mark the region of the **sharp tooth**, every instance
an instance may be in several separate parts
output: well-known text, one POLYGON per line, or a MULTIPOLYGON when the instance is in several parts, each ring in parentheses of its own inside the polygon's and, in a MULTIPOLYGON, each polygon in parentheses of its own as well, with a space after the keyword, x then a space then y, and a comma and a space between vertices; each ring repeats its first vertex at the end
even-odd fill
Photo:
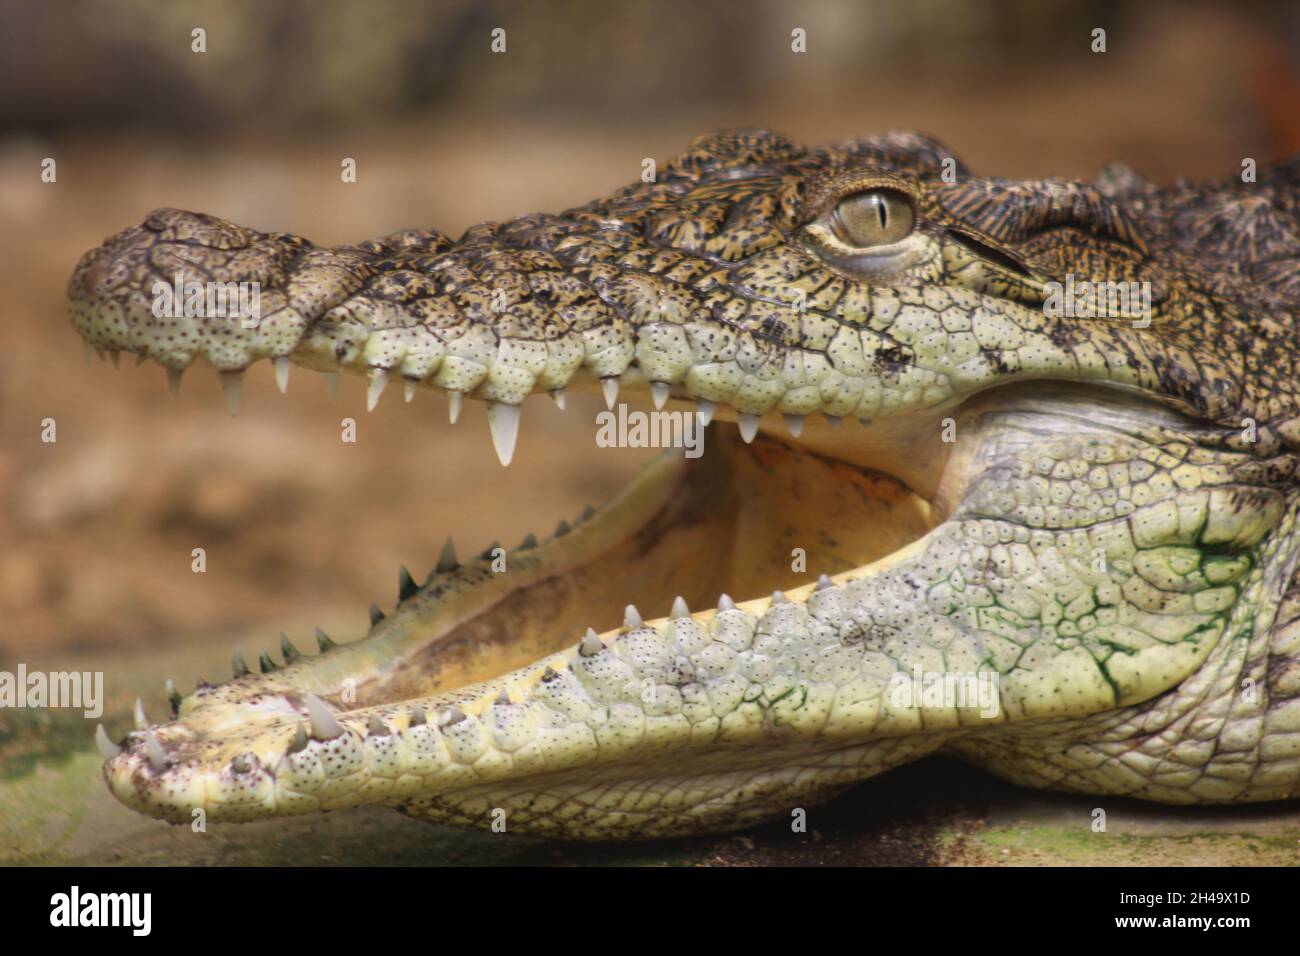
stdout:
POLYGON ((147 358, 147 354, 144 352, 135 352, 136 362, 136 367, 139 367, 144 364, 147 358))
POLYGON ((251 772, 254 767, 255 757, 249 751, 238 756, 232 760, 231 765, 233 771, 238 774, 245 774, 251 772))
POLYGON ((273 361, 274 377, 278 389, 281 394, 287 394, 290 370, 290 359, 286 356, 278 356, 273 361))
POLYGON ((109 358, 114 368, 119 370, 120 366, 120 350, 109 350, 109 358))
POLYGON ((493 559, 494 553, 500 546, 499 540, 492 542, 483 552, 478 555, 479 559, 484 561, 493 559))
POLYGON ((456 570, 460 566, 455 549, 453 538, 449 536, 442 549, 435 570, 438 574, 448 573, 456 570))
POLYGON ((106 361, 106 355, 105 351, 96 347, 94 350, 98 358, 102 361, 106 361))
POLYGON ((152 728, 145 730, 145 746, 149 764, 154 771, 161 771, 166 769, 168 763, 166 755, 152 728))
POLYGON ((242 371, 220 372, 220 379, 226 398, 229 413, 232 417, 237 414, 242 396, 242 371))
POLYGON ((819 591, 832 587, 832 580, 825 574, 821 574, 818 578, 814 589, 819 591))
POLYGON ((376 368, 371 371, 369 384, 367 392, 367 410, 372 411, 376 406, 388 382, 388 373, 386 369, 376 368))
POLYGON ((339 382, 339 372, 324 372, 324 381, 327 397, 332 400, 337 398, 339 382))
POLYGON ((173 719, 178 717, 180 706, 182 702, 182 696, 177 692, 172 678, 167 678, 165 684, 165 690, 170 706, 173 719))
POLYGON ((404 392, 404 403, 410 403, 416 395, 416 383, 409 380, 403 382, 404 392))
POLYGON ((401 566, 399 572, 399 603, 406 600, 417 592, 418 588, 409 571, 405 566, 401 566))
POLYGON ((427 721, 426 714, 422 706, 417 704, 411 708, 409 719, 408 726, 413 727, 426 725, 427 721))
POLYGON ((751 443, 757 433, 759 424, 759 416, 745 413, 739 413, 737 421, 741 437, 747 443, 751 443))
POLYGON ((233 677, 238 678, 247 675, 250 671, 242 655, 242 650, 236 649, 232 656, 232 663, 233 677))
POLYGON ((503 687, 500 691, 494 703, 498 705, 511 705, 511 700, 509 694, 508 689, 503 687))
POLYGON ((858 421, 860 425, 864 428, 870 428, 872 424, 872 419, 865 419, 859 418, 858 421))
POLYGON ((512 461, 517 439, 520 414, 520 406, 501 403, 492 403, 488 405, 487 414, 493 445, 502 466, 508 466, 512 461))
POLYGON ((169 368, 166 370, 169 392, 174 399, 178 396, 182 377, 182 371, 169 368))
POLYGON ((558 388, 550 391, 550 396, 558 408, 562 411, 566 409, 566 394, 564 388, 558 388))
POLYGON ((599 653, 605 649, 605 645, 600 640, 594 629, 589 628, 579 644, 578 649, 579 654, 584 657, 589 657, 599 653))
POLYGON ((607 377, 602 380, 602 389, 607 408, 611 410, 616 402, 618 397, 620 381, 618 377, 607 377))
POLYGON ((369 610, 369 614, 370 622, 372 627, 376 625, 385 619, 385 615, 376 603, 371 603, 369 610))
POLYGON ((535 534, 529 533, 525 538, 517 550, 521 551, 535 549, 538 543, 535 534))
POLYGON ((456 391, 447 391, 448 403, 448 416, 450 424, 456 424, 460 415, 463 402, 463 393, 456 391))
POLYGON ((777 605, 789 603, 787 598, 783 591, 778 590, 773 592, 771 599, 772 604, 777 605))
POLYGON ((569 534, 572 529, 568 521, 562 519, 557 526, 553 536, 558 537, 569 534))
POLYGON ((629 604, 625 609, 623 627, 630 629, 639 628, 643 626, 643 620, 638 610, 635 605, 629 604))
POLYGON ((326 704, 314 694, 309 693, 304 697, 311 728, 311 734, 314 738, 322 740, 334 739, 343 733, 343 729, 326 704))
POLYGON ((721 612, 735 609, 736 605, 732 598, 725 593, 720 596, 718 603, 718 611, 721 612))
POLYGON ((841 416, 824 415, 827 424, 833 429, 837 429, 841 427, 843 419, 841 416))
POLYGON ((278 667, 267 652, 263 651, 259 656, 259 666, 262 674, 270 673, 278 669, 278 667))
POLYGON ((106 760, 112 759, 119 755, 121 748, 116 744, 112 742, 104 729, 102 724, 98 724, 96 729, 95 738, 97 748, 102 758, 106 760))
POLYGON ((589 504, 583 507, 584 509, 576 520, 580 523, 587 521, 596 514, 594 507, 589 504))
POLYGON ((301 654, 288 638, 284 632, 280 633, 280 647, 283 658, 286 664, 292 663, 299 658, 301 654))
POLYGON ((141 700, 138 697, 135 702, 133 713, 133 719, 136 730, 144 730, 148 728, 150 724, 144 711, 141 700))
POLYGON ((446 728, 459 723, 468 717, 458 706, 454 706, 447 708, 440 712, 437 718, 437 723, 440 728, 446 728))
POLYGON ((670 615, 673 618, 684 618, 690 615, 689 607, 683 597, 679 595, 674 600, 671 608, 670 615))
POLYGON ((367 731, 370 736, 386 736, 389 732, 387 727, 379 716, 373 715, 368 719, 367 731))
POLYGON ((652 382, 650 386, 654 405, 657 410, 662 410, 667 401, 670 396, 670 384, 662 382, 652 382))
POLYGON ((322 653, 326 652, 338 646, 319 626, 315 631, 315 636, 319 648, 322 653))
POLYGON ((299 724, 295 732, 295 734, 287 749, 287 754, 292 754, 300 752, 307 747, 309 739, 307 731, 304 725, 299 724))
POLYGON ((92 365, 93 355, 93 349, 89 342, 83 341, 83 356, 85 364, 88 368, 92 365))
POLYGON ((802 434, 805 425, 806 417, 802 415, 784 414, 783 418, 788 431, 791 436, 797 438, 802 434))
POLYGON ((713 418, 716 408, 716 403, 703 399, 697 399, 697 415, 701 424, 705 426, 709 425, 713 418))

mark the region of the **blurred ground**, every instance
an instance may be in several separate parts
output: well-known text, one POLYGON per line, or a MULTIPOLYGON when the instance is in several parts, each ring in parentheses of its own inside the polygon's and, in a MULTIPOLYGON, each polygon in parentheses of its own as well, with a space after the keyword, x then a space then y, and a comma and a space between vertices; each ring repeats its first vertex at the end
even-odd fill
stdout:
MULTIPOLYGON (((265 366, 250 373, 240 416, 228 418, 215 374, 193 369, 173 402, 157 367, 82 365, 80 343, 65 319, 62 286, 81 253, 158 206, 181 206, 332 245, 426 224, 454 235, 475 221, 578 204, 638 177, 642 156, 666 160, 698 133, 721 126, 768 125, 810 143, 905 127, 938 135, 978 172, 1016 177, 1093 176, 1108 159, 1122 158, 1153 179, 1231 174, 1246 155, 1264 162, 1300 147, 1300 94, 1295 94, 1293 13, 1263 7, 1145 4, 1139 9, 1059 3, 1060 17, 1023 13, 1015 38, 977 28, 979 3, 903 19, 893 3, 886 43, 859 6, 818 2, 789 15, 767 4, 729 33, 727 8, 705 3, 706 38, 649 25, 633 51, 615 25, 596 17, 588 33, 492 6, 489 16, 426 18, 462 32, 447 77, 421 73, 413 88, 460 92, 326 109, 310 95, 310 31, 287 33, 278 80, 247 75, 227 56, 188 60, 170 91, 145 82, 159 63, 114 59, 65 22, 57 49, 18 42, 19 7, 0 3, 7 93, 0 95, 0 329, 0 668, 105 670, 108 730, 119 737, 136 694, 160 718, 166 675, 188 692, 195 678, 225 679, 234 645, 251 658, 282 630, 306 647, 316 625, 347 641, 364 632, 368 603, 392 604, 399 563, 423 573, 449 533, 467 553, 498 539, 511 544, 612 495, 646 459, 642 452, 594 447, 591 401, 574 395, 565 414, 544 399, 529 401, 514 466, 500 469, 479 406, 470 403, 456 428, 446 425, 445 402, 424 394, 405 406, 396 388, 367 416, 361 382, 352 379, 330 403, 319 378, 295 371, 287 399, 276 394, 265 366), (1085 50, 1091 23, 1107 24, 1111 53, 1043 58, 1041 48, 1085 50), (469 55, 496 22, 508 23, 514 55, 469 55), (690 59, 713 54, 735 67, 735 86, 690 59), (788 53, 791 21, 810 30, 806 60, 788 53), (203 103, 205 123, 178 123, 177 103, 203 103), (343 416, 360 422, 357 445, 338 441, 343 416), (340 183, 339 160, 357 159, 358 183, 340 183), (207 548, 207 573, 191 573, 191 548, 207 548), (39 163, 56 158, 58 182, 40 183, 39 163), (881 60, 874 69, 857 62, 854 40, 881 60), (41 443, 42 419, 57 421, 58 443, 41 443), (134 98, 155 89, 159 122, 134 98), (220 70, 239 96, 221 100, 220 70)), ((456 833, 371 810, 191 835, 133 815, 110 800, 99 783, 90 721, 50 712, 0 711, 0 862, 669 862, 1092 863, 1296 861, 1300 819, 1287 807, 1214 812, 1110 804, 1110 836, 1090 833, 1092 800, 1029 794, 947 761, 931 761, 868 784, 832 805, 803 838, 773 827, 742 837, 635 848, 577 849, 456 833)), ((114 41, 145 49, 189 40, 185 8, 213 17, 211 4, 173 5, 167 18, 119 20, 114 41)), ((374 62, 383 61, 382 29, 367 40, 374 62)), ((379 82, 354 62, 356 84, 379 82)), ((693 8, 669 3, 680 26, 693 8)))

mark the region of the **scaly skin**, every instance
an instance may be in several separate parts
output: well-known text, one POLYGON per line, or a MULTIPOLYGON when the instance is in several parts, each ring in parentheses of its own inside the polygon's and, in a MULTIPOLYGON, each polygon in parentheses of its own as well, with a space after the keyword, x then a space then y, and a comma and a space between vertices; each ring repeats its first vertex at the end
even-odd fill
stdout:
POLYGON ((669 452, 598 515, 509 553, 506 573, 446 552, 422 587, 403 575, 400 604, 362 640, 306 658, 286 644, 285 661, 186 696, 170 723, 152 727, 142 713, 120 746, 102 737, 108 786, 128 806, 168 820, 240 820, 382 802, 431 821, 581 839, 650 837, 739 827, 813 803, 865 778, 937 750, 960 754, 1022 784, 1179 803, 1227 803, 1293 798, 1300 787, 1300 577, 1297 573, 1296 313, 1300 292, 1300 162, 1261 171, 1259 181, 1155 186, 1116 166, 1094 183, 974 178, 935 141, 898 133, 811 151, 764 131, 702 137, 650 182, 568 212, 476 226, 458 240, 419 230, 336 250, 178 210, 160 210, 85 256, 68 284, 72 321, 90 347, 145 354, 175 374, 202 358, 229 383, 257 359, 370 375, 372 403, 389 379, 487 402, 498 452, 509 461, 520 404, 529 393, 598 385, 739 423, 712 426, 700 462, 669 452), (224 318, 155 318, 151 288, 180 271, 186 279, 261 282, 261 321, 253 329, 224 318), (1045 307, 1050 281, 1148 282, 1151 315, 1063 316, 1045 307), (900 697, 894 675, 921 672, 997 675, 996 709, 940 696, 900 697), (625 603, 664 607, 677 592, 711 604, 724 589, 751 600, 644 621, 625 603), (888 212, 857 220, 862 195, 888 212), (790 562, 795 548, 808 552, 810 575, 790 562))

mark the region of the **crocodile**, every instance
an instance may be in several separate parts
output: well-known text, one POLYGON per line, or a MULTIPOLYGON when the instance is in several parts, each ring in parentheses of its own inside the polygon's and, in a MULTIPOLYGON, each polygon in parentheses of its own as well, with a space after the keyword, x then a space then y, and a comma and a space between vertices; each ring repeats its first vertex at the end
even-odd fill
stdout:
POLYGON ((585 389, 648 414, 693 416, 706 429, 700 459, 667 448, 615 499, 539 540, 461 560, 450 540, 423 582, 401 568, 396 610, 372 608, 369 634, 304 655, 282 634, 282 661, 263 652, 256 672, 236 653, 233 680, 171 695, 172 720, 153 724, 137 703, 134 729, 117 742, 97 728, 107 787, 126 806, 168 821, 245 820, 380 804, 425 821, 565 839, 602 840, 690 836, 798 814, 874 775, 934 753, 956 755, 1019 785, 1177 804, 1235 804, 1300 796, 1300 571, 1297 567, 1300 158, 1214 181, 1155 184, 1119 163, 1086 180, 1018 181, 977 176, 936 139, 896 132, 811 149, 765 129, 699 136, 683 154, 608 197, 568 211, 476 225, 456 239, 422 228, 336 249, 194 213, 161 208, 83 256, 68 285, 70 317, 88 350, 153 359, 174 384, 195 359, 220 372, 234 411, 244 370, 265 358, 283 391, 291 367, 366 375, 371 408, 389 383, 445 393, 453 423, 466 396, 483 401, 501 462, 512 460, 525 396, 585 389), (258 283, 256 317, 158 310, 158 283, 258 283))

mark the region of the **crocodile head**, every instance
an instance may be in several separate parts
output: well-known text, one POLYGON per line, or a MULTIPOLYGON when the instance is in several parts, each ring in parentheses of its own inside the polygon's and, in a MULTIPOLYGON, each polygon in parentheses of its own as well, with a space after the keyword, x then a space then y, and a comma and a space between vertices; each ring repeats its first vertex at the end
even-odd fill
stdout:
POLYGON ((454 421, 464 396, 487 401, 493 443, 508 463, 527 395, 586 387, 708 428, 698 461, 667 450, 619 498, 546 539, 461 561, 449 543, 423 584, 402 570, 399 603, 361 639, 304 657, 288 641, 253 674, 237 656, 234 680, 173 697, 173 721, 153 726, 142 713, 119 745, 100 732, 108 787, 128 806, 168 820, 244 820, 382 802, 427 820, 573 838, 649 837, 738 827, 817 802, 862 779, 937 750, 960 754, 1022 784, 1179 802, 1255 801, 1295 796, 1300 776, 1300 591, 1294 579, 1297 249, 1300 165, 1277 166, 1252 183, 1153 185, 1116 166, 1093 183, 976 178, 934 140, 897 133, 811 150, 765 131, 704 136, 654 178, 574 210, 475 226, 457 241, 424 229, 332 250, 197 214, 161 209, 84 256, 68 286, 72 321, 90 348, 147 355, 176 378, 196 359, 215 367, 236 399, 240 374, 267 358, 283 388, 290 366, 369 375, 371 405, 389 382, 446 393, 454 421), (216 315, 185 288, 256 282, 256 315, 216 315))

